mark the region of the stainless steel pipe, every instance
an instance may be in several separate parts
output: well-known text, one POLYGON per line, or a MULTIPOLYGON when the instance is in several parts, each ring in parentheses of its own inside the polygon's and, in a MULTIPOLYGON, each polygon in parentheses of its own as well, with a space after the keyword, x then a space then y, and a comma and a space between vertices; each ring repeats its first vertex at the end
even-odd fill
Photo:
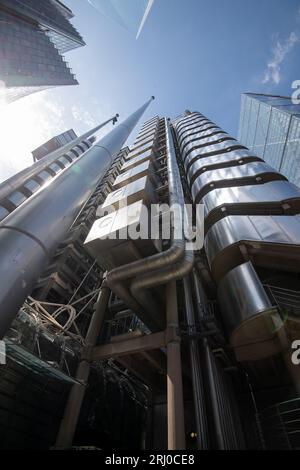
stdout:
POLYGON ((111 122, 117 122, 118 114, 83 134, 62 147, 52 152, 40 160, 28 167, 21 171, 17 174, 6 180, 0 184, 0 201, 6 197, 12 192, 16 190, 29 179, 42 171, 46 168, 57 159, 63 155, 68 152, 77 145, 94 134, 99 130, 111 122))
MULTIPOLYGON (((199 351, 199 347, 197 339, 191 339, 189 341, 189 347, 191 370, 193 388, 193 392, 195 415, 197 434, 197 442, 198 450, 205 450, 209 449, 209 435, 207 417, 207 408, 205 398, 204 386, 202 373, 202 366, 199 351)), ((189 333, 192 334, 195 332, 195 317, 191 291, 190 278, 186 277, 184 280, 184 287, 185 305, 186 319, 189 333)))
POLYGON ((117 155, 133 129, 153 98, 152 98, 99 141, 91 148, 55 177, 49 185, 43 188, 5 219, 5 223, 0 225, 0 277, 1 281, 0 304, 0 337, 3 337, 26 298, 32 291, 39 276, 54 253, 59 243, 63 240, 85 201, 89 198, 117 155))

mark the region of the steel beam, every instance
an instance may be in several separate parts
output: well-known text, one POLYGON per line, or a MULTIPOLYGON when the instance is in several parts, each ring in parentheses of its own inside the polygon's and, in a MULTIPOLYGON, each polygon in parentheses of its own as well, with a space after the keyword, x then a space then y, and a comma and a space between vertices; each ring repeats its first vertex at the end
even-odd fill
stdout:
POLYGON ((164 331, 155 333, 125 340, 118 342, 111 342, 111 343, 95 347, 93 350, 91 357, 93 361, 100 361, 105 360, 111 358, 115 358, 135 354, 146 351, 163 348, 166 344, 166 335, 164 331))

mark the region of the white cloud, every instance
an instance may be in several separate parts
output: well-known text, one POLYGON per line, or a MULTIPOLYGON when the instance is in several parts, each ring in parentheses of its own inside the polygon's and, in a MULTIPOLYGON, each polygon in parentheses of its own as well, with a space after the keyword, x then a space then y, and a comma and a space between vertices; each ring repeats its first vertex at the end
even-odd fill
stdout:
POLYGON ((75 121, 78 121, 84 123, 86 127, 91 128, 96 127, 97 123, 97 122, 94 118, 89 111, 87 111, 80 106, 78 105, 73 105, 71 108, 71 112, 73 117, 75 121))
POLYGON ((282 42, 277 40, 272 50, 272 56, 270 60, 267 65, 267 69, 266 69, 262 83, 272 83, 278 85, 281 80, 281 67, 288 53, 292 50, 295 45, 299 40, 299 35, 295 32, 291 32, 289 36, 282 42))

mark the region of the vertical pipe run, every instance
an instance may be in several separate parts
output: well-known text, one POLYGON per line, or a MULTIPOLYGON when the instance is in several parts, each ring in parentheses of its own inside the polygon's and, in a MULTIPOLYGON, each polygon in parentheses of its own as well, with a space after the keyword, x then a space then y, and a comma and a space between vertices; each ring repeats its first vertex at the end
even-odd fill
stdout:
MULTIPOLYGON (((191 368, 193 388, 193 392, 195 415, 197 434, 197 446, 199 450, 207 450, 209 447, 209 437, 207 420, 204 388, 198 342, 196 339, 189 339, 189 347, 191 368)), ((185 299, 186 319, 187 321, 189 334, 193 334, 195 331, 195 318, 189 277, 184 278, 184 291, 185 299)))
POLYGON ((56 449, 66 449, 71 448, 77 425, 81 408, 83 402, 90 371, 90 364, 89 359, 91 352, 97 341, 103 322, 110 295, 110 290, 107 286, 105 281, 103 281, 98 298, 95 311, 92 317, 86 337, 86 345, 82 353, 82 358, 80 363, 76 372, 76 379, 82 383, 80 384, 74 384, 71 389, 65 409, 63 418, 61 422, 55 446, 56 449))
POLYGON ((214 365, 212 361, 211 353, 210 348, 208 342, 206 338, 204 338, 203 343, 204 352, 206 361, 206 367, 208 375, 208 382, 211 400, 216 435, 218 447, 218 450, 226 450, 225 438, 223 430, 222 421, 222 417, 220 411, 219 404, 220 398, 218 393, 218 389, 216 384, 216 380, 214 372, 214 365))
MULTIPOLYGON (((167 345, 167 408, 168 430, 168 450, 184 450, 185 448, 184 406, 182 376, 181 355, 180 340, 179 336, 177 340, 172 339, 167 345)), ((177 330, 179 326, 178 321, 177 291, 176 286, 176 281, 172 281, 166 286, 167 308, 167 328, 177 330)))
MULTIPOLYGON (((212 360, 210 348, 207 338, 203 338, 202 343, 203 352, 204 356, 204 366, 207 373, 208 381, 208 386, 213 415, 214 426, 218 448, 220 450, 225 450, 226 448, 224 432, 223 433, 222 418, 219 406, 219 398, 215 375, 214 372, 214 365, 212 360)), ((199 318, 200 320, 204 320, 205 310, 205 299, 201 297, 201 290, 198 278, 194 269, 193 276, 194 284, 196 296, 196 301, 199 318)))

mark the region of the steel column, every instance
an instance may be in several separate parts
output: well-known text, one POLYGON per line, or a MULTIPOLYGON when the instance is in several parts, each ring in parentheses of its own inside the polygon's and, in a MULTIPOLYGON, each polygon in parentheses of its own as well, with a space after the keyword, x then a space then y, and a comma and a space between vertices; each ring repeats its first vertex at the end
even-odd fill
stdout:
MULTIPOLYGON (((167 398, 168 432, 168 450, 185 450, 184 404, 183 395, 182 372, 180 338, 174 339, 174 334, 172 340, 167 343, 167 398)), ((172 281, 166 286, 167 308, 167 328, 173 330, 178 330, 178 315, 177 296, 176 281, 172 281)))

